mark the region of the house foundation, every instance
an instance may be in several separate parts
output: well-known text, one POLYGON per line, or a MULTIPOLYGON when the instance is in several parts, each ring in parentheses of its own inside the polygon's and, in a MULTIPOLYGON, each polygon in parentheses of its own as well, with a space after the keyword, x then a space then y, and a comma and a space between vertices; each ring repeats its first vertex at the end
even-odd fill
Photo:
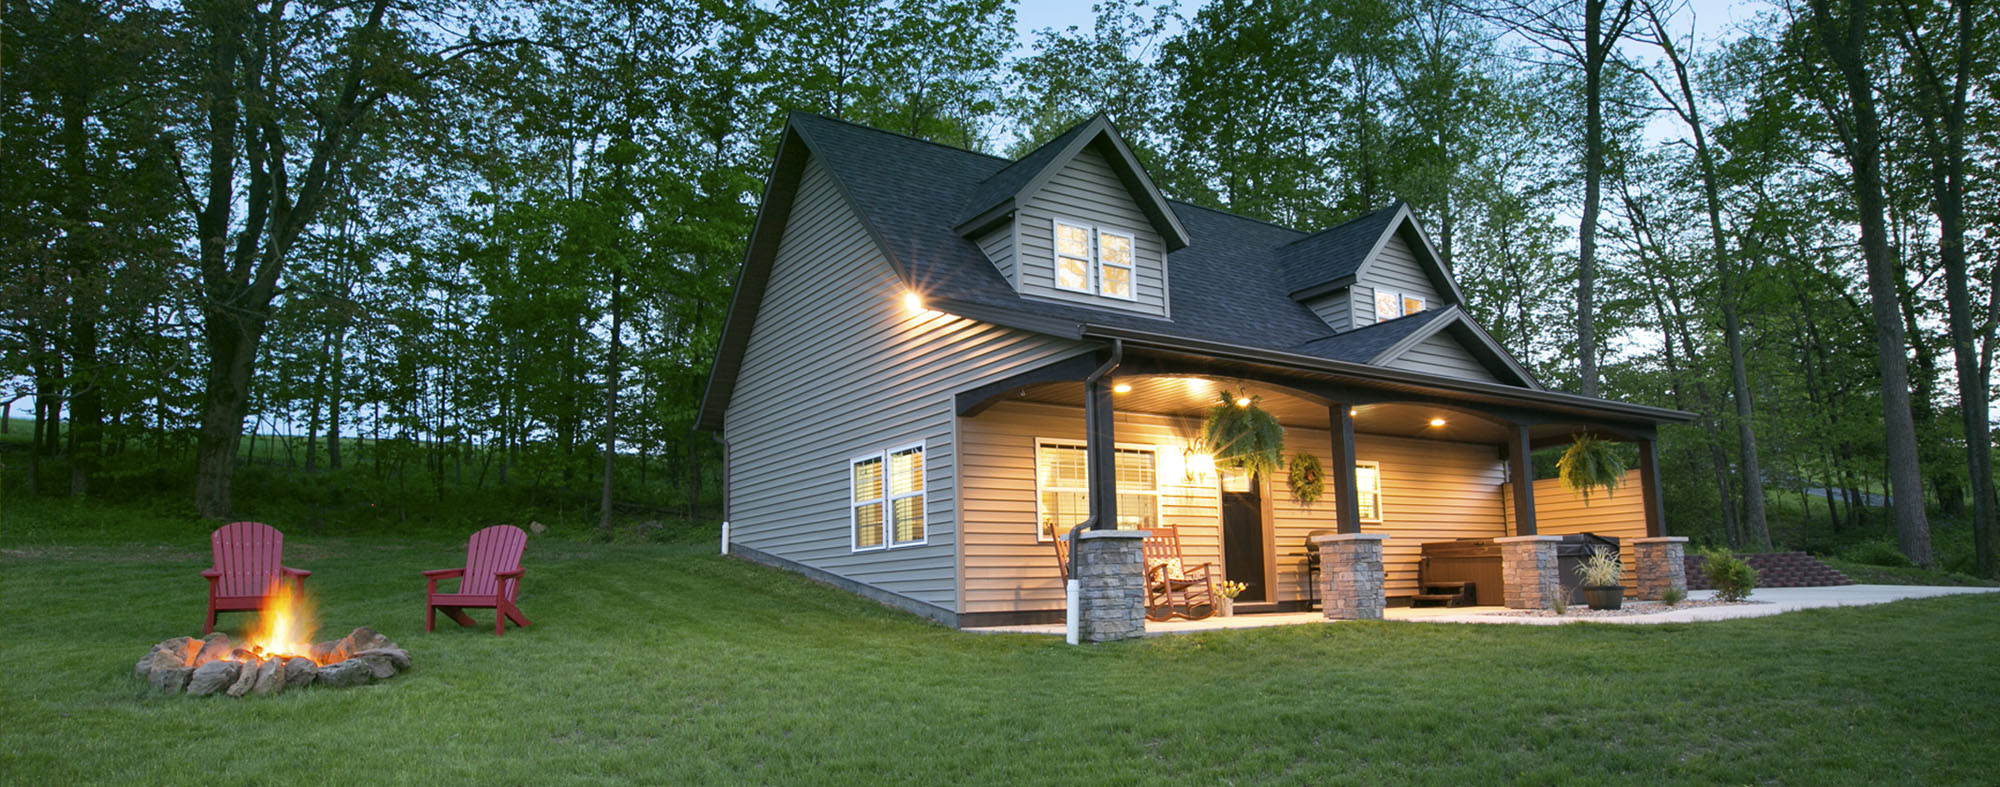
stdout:
POLYGON ((1072 552, 1072 572, 1078 584, 1079 637, 1082 641, 1101 642, 1142 637, 1145 633, 1145 605, 1143 540, 1149 531, 1123 530, 1087 530, 1082 532, 1072 552))
POLYGON ((1381 620, 1386 603, 1382 545, 1388 536, 1381 534, 1359 533, 1317 535, 1313 539, 1319 548, 1322 609, 1326 620, 1381 620))
POLYGON ((1501 567, 1505 606, 1516 609, 1540 609, 1548 607, 1562 590, 1556 546, 1562 541, 1560 536, 1527 535, 1494 539, 1502 549, 1501 567))
POLYGON ((1638 599, 1659 600, 1671 589, 1677 589, 1684 594, 1687 588, 1685 560, 1686 537, 1651 537, 1631 540, 1635 548, 1638 599))

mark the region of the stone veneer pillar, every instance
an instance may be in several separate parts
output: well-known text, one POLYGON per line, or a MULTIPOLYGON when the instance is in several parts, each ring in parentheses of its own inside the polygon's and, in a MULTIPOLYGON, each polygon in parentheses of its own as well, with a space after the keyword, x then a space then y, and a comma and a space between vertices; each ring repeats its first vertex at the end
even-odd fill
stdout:
POLYGON ((1634 546, 1637 577, 1637 598, 1645 600, 1660 600, 1670 588, 1686 592, 1685 544, 1689 541, 1687 537, 1650 537, 1629 540, 1634 546))
POLYGON ((1078 580, 1079 636, 1082 641, 1099 642, 1142 637, 1145 633, 1145 607, 1143 540, 1150 531, 1126 530, 1085 530, 1072 550, 1073 576, 1078 580))
POLYGON ((1313 538, 1319 548, 1322 609, 1327 620, 1381 620, 1386 605, 1382 548, 1386 535, 1362 533, 1322 534, 1313 538))
POLYGON ((1502 551, 1502 576, 1505 606, 1516 609, 1542 609, 1548 607, 1551 601, 1562 589, 1557 553, 1557 546, 1562 536, 1529 535, 1495 538, 1502 551))

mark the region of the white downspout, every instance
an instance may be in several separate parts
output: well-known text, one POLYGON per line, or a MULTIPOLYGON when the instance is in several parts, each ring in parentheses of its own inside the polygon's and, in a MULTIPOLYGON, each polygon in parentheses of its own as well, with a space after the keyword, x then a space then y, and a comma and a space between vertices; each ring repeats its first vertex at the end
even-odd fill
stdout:
POLYGON ((1078 645, 1080 641, 1080 627, 1079 600, 1080 586, 1078 580, 1073 577, 1066 581, 1066 640, 1068 645, 1078 645))

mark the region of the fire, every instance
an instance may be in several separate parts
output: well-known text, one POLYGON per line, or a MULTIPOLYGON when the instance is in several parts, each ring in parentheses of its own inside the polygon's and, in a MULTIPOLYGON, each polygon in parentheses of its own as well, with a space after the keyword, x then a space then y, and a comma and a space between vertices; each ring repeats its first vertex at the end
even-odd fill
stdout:
POLYGON ((314 659, 311 638, 317 627, 317 620, 311 604, 302 592, 297 592, 296 583, 282 580, 274 580, 256 624, 248 633, 243 648, 266 658, 277 656, 303 656, 314 659))

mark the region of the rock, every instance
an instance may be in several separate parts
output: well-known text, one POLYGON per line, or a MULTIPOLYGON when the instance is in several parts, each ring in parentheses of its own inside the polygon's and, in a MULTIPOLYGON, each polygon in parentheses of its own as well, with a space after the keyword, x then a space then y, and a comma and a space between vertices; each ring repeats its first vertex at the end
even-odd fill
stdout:
POLYGON ((397 671, 402 671, 408 670, 412 663, 410 657, 406 651, 398 647, 390 647, 372 649, 354 654, 353 658, 363 658, 373 656, 385 656, 397 671))
POLYGON ((134 666, 134 678, 146 679, 153 670, 164 668, 168 669, 189 666, 189 658, 200 646, 200 641, 183 636, 161 642, 152 647, 147 656, 139 660, 134 666))
POLYGON ((180 693, 187 685, 194 669, 186 667, 173 667, 171 668, 155 668, 149 673, 148 678, 151 684, 162 693, 171 694, 180 693))
POLYGON ((382 651, 378 650, 362 654, 358 654, 350 659, 349 662, 357 662, 367 665, 373 677, 378 680, 390 678, 397 674, 398 669, 392 659, 382 651))
POLYGON ((191 697, 207 696, 229 687, 240 676, 241 664, 231 661, 211 661, 193 670, 185 692, 191 697))
POLYGON ((390 647, 394 644, 385 637, 372 629, 367 627, 358 627, 339 643, 339 652, 350 655, 368 650, 390 647))
POLYGON ((251 692, 259 695, 276 694, 282 692, 285 687, 285 681, 286 669, 284 660, 275 658, 263 662, 258 667, 251 692))
POLYGON ((257 679, 261 663, 255 659, 241 663, 238 677, 225 692, 229 697, 240 697, 250 692, 257 679))
POLYGON ((325 666, 320 669, 317 676, 318 683, 337 688, 365 685, 373 679, 374 674, 370 665, 361 661, 350 659, 325 666))
POLYGON ((215 661, 229 658, 229 654, 234 650, 234 646, 229 636, 222 633, 215 633, 205 637, 190 663, 198 668, 202 666, 215 661))
POLYGON ((289 689, 302 687, 313 683, 316 679, 319 668, 311 659, 301 656, 295 656, 285 661, 284 678, 285 688, 289 689))
POLYGON ((543 524, 537 521, 531 521, 529 525, 529 529, 531 533, 538 535, 545 533, 547 531, 547 527, 543 524))

